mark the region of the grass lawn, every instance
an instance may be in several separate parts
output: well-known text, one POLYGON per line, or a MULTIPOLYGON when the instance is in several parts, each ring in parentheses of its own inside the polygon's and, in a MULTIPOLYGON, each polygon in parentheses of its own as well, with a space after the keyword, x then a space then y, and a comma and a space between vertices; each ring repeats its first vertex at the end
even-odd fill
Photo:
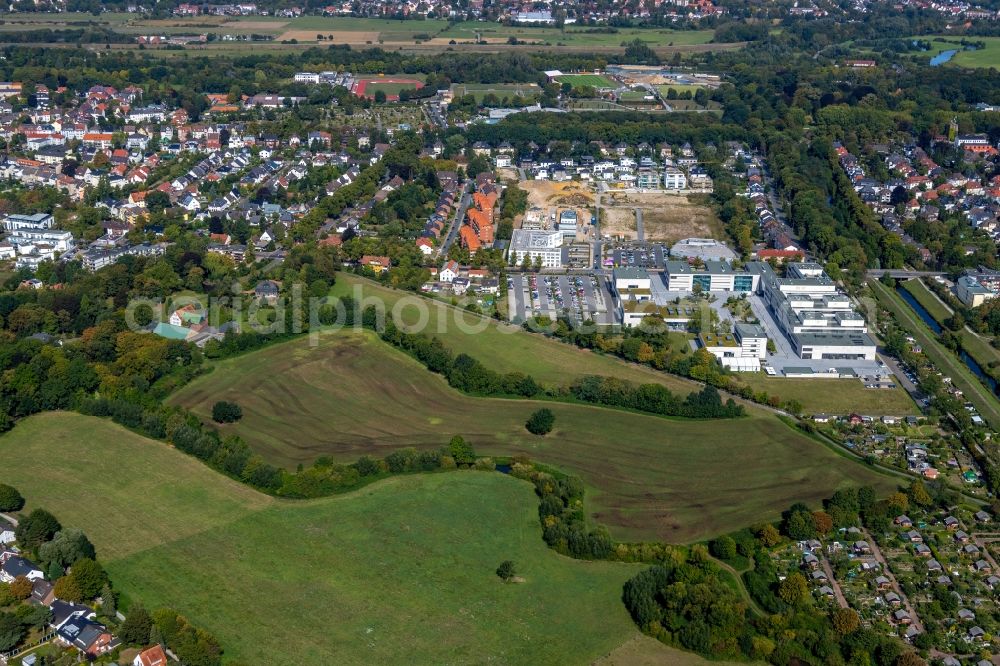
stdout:
POLYGON ((846 414, 857 412, 866 414, 903 416, 920 414, 919 410, 907 392, 899 387, 890 390, 865 388, 863 383, 855 379, 823 379, 769 377, 762 373, 742 373, 738 378, 756 390, 763 390, 784 400, 796 400, 803 405, 803 413, 807 415, 819 412, 846 414))
MULTIPOLYGON (((637 634, 634 638, 628 641, 611 653, 594 662, 593 666, 660 666, 666 664, 673 666, 748 666, 748 662, 710 661, 696 654, 680 650, 666 645, 644 634, 637 634)), ((752 662, 756 664, 763 662, 752 662)))
POLYGON ((894 314, 899 324, 911 333, 922 347, 923 351, 941 372, 951 377, 955 385, 959 387, 993 428, 1000 428, 1000 404, 991 392, 953 353, 942 346, 933 332, 901 298, 877 280, 869 280, 868 283, 880 304, 894 314))
POLYGON ((485 96, 491 93, 499 98, 510 97, 533 97, 539 95, 541 91, 539 85, 530 83, 520 84, 462 84, 452 84, 451 89, 452 93, 457 96, 474 95, 477 102, 481 102, 485 96))
POLYGON ((396 477, 347 495, 305 502, 277 501, 241 487, 164 444, 142 438, 105 420, 66 413, 51 413, 24 420, 0 439, 5 481, 17 486, 29 500, 28 509, 40 505, 54 512, 64 525, 85 528, 118 589, 148 607, 170 605, 220 638, 229 658, 255 664, 590 663, 635 636, 635 628, 620 601, 621 586, 640 566, 575 561, 553 553, 542 542, 537 516, 537 501, 529 484, 497 473, 459 472, 396 477), (513 559, 525 583, 503 585, 493 572, 503 559, 513 559), (219 503, 231 508, 221 520, 219 503))
POLYGON ((369 452, 381 455, 405 445, 437 449, 458 433, 470 440, 481 455, 523 454, 581 476, 589 488, 587 511, 621 539, 690 542, 726 533, 759 520, 774 518, 797 499, 816 503, 841 485, 874 483, 887 491, 893 482, 796 433, 772 415, 756 410, 754 417, 734 420, 673 420, 586 405, 468 397, 451 389, 442 378, 427 371, 416 361, 366 332, 347 331, 328 335, 314 348, 304 338, 217 363, 213 372, 190 383, 170 399, 207 419, 216 400, 233 400, 242 406, 244 418, 222 430, 238 434, 268 460, 290 467, 327 455, 347 461, 369 452), (529 434, 523 426, 530 414, 544 404, 556 414, 555 430, 543 439, 529 434))
POLYGON ((351 296, 358 300, 363 298, 384 303, 388 312, 398 307, 402 323, 413 324, 419 322, 421 309, 427 313, 425 333, 439 338, 455 353, 466 353, 496 372, 520 371, 530 374, 538 381, 547 385, 566 385, 584 374, 596 374, 616 377, 639 383, 658 382, 674 391, 686 393, 700 389, 700 384, 644 366, 624 363, 619 359, 594 353, 535 334, 526 333, 523 329, 463 311, 441 302, 424 298, 413 293, 395 290, 350 273, 339 273, 331 294, 337 297, 351 296))
POLYGON ((597 74, 574 74, 570 75, 565 75, 558 77, 557 82, 561 84, 568 83, 574 87, 579 87, 588 86, 596 88, 614 88, 618 85, 610 78, 597 74))
POLYGON ((930 50, 922 52, 911 52, 914 57, 926 63, 935 56, 945 51, 956 50, 956 54, 941 66, 956 66, 972 68, 988 67, 1000 68, 1000 37, 949 35, 922 35, 907 37, 903 39, 927 41, 930 45, 930 50), (960 42, 963 38, 970 42, 983 41, 986 45, 985 49, 965 50, 960 42))

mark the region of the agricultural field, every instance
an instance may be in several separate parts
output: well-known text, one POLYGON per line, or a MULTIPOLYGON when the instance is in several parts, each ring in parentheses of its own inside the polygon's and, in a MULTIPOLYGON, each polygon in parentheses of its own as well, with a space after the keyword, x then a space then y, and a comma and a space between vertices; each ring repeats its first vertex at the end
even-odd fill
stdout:
POLYGON ((439 40, 454 40, 459 43, 479 40, 489 43, 505 43, 512 37, 530 44, 544 44, 574 46, 619 47, 624 43, 638 38, 655 48, 673 46, 679 47, 708 45, 714 35, 712 30, 681 31, 665 29, 643 28, 623 28, 613 32, 607 32, 569 25, 563 28, 536 26, 507 26, 497 23, 468 22, 458 23, 438 36, 439 40))
POLYGON ((644 240, 671 243, 684 238, 694 237, 707 238, 725 238, 723 225, 711 207, 692 196, 661 191, 623 193, 613 191, 601 197, 601 233, 635 240, 638 235, 635 214, 637 208, 641 210, 643 218, 644 240))
POLYGON ((795 400, 802 404, 804 414, 809 415, 817 413, 848 414, 855 412, 866 414, 903 416, 920 414, 919 409, 906 391, 899 387, 892 389, 867 389, 861 381, 854 379, 819 379, 770 377, 762 373, 741 373, 739 380, 757 390, 765 390, 769 395, 778 396, 782 401, 795 400))
POLYGON ((619 84, 608 77, 598 74, 568 74, 557 77, 556 82, 563 84, 569 83, 573 87, 582 87, 587 86, 599 89, 606 88, 616 88, 619 84))
POLYGON ((633 639, 637 633, 620 600, 622 583, 642 568, 635 565, 577 561, 554 554, 543 542, 537 516, 537 500, 530 485, 499 473, 459 472, 394 477, 349 494, 312 501, 283 501, 257 494, 159 442, 145 439, 105 420, 68 413, 51 413, 27 418, 0 439, 5 481, 17 486, 28 499, 27 511, 40 505, 55 513, 64 525, 84 528, 124 599, 153 608, 169 605, 218 637, 230 660, 261 664, 554 663, 588 664, 633 639), (523 583, 503 585, 493 571, 504 558, 514 560, 523 583))
MULTIPOLYGON (((456 433, 466 437, 481 455, 524 455, 580 476, 588 486, 588 512, 620 538, 692 542, 727 532, 759 520, 772 518, 797 499, 816 502, 844 483, 873 483, 888 491, 890 481, 802 436, 771 415, 756 410, 752 417, 733 420, 674 420, 587 405, 471 397, 453 391, 442 378, 368 332, 342 331, 322 337, 317 347, 304 338, 217 363, 213 371, 180 390, 170 400, 207 418, 216 400, 232 400, 241 405, 245 417, 222 431, 239 435, 268 460, 283 465, 309 464, 323 454, 347 462, 369 452, 381 456, 400 446, 441 447, 456 433), (555 430, 543 439, 529 434, 523 426, 529 415, 544 404, 556 414, 555 430)), ((586 366, 575 364, 568 368, 580 373, 586 366)))
MULTIPOLYGON (((150 19, 137 14, 119 13, 102 13, 98 16, 82 13, 41 14, 31 13, 7 13, 0 28, 0 43, 4 31, 92 26, 108 28, 124 34, 212 34, 220 38, 205 45, 192 45, 185 48, 206 55, 234 55, 257 49, 268 51, 298 51, 311 44, 322 43, 347 44, 360 47, 379 45, 394 46, 415 52, 440 52, 450 47, 460 50, 527 48, 508 44, 511 36, 533 48, 545 46, 570 50, 621 51, 623 43, 639 38, 662 53, 738 49, 741 44, 712 44, 713 30, 687 31, 635 28, 621 29, 613 33, 589 32, 587 28, 519 27, 483 22, 450 23, 439 19, 417 20, 314 16, 291 18, 253 16, 205 16, 150 19), (221 39, 224 35, 242 35, 258 34, 273 37, 273 42, 228 42, 221 39)), ((150 48, 151 53, 167 57, 177 57, 177 51, 150 48)))

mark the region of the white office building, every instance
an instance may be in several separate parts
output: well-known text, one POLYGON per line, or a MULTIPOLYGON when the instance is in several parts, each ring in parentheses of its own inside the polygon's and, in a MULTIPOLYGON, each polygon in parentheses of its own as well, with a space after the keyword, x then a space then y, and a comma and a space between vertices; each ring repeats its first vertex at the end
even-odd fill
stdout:
POLYGON ((664 171, 664 187, 667 189, 687 189, 687 178, 683 171, 674 167, 667 167, 664 171))
POLYGON ((561 231, 551 231, 514 229, 510 245, 509 255, 515 265, 520 265, 527 256, 532 263, 540 261, 542 268, 559 268, 563 266, 562 255, 562 245, 563 237, 561 231))
POLYGON ((701 346, 718 359, 723 366, 731 370, 741 372, 759 372, 761 368, 761 361, 766 358, 767 348, 767 336, 762 327, 755 324, 737 323, 733 333, 717 335, 711 334, 701 334, 698 339, 701 346))
POLYGON ((818 264, 805 262, 788 264, 788 278, 778 278, 769 268, 760 283, 763 299, 779 325, 791 342, 797 355, 802 359, 859 360, 876 360, 876 345, 867 332, 867 325, 863 316, 855 310, 849 298, 841 292, 818 264))
POLYGON ((296 82, 312 84, 318 84, 320 81, 320 74, 313 72, 299 72, 294 75, 294 81, 296 82))

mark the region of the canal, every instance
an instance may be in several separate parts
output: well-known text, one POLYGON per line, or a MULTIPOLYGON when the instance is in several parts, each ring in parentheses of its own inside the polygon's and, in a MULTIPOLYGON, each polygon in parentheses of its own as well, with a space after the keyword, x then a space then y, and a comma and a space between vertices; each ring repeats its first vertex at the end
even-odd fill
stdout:
MULTIPOLYGON (((899 295, 935 334, 941 335, 942 327, 918 301, 914 298, 912 294, 900 285, 896 290, 899 295)), ((958 356, 968 368, 986 385, 992 390, 995 395, 1000 395, 998 383, 982 369, 980 365, 963 349, 958 356)))

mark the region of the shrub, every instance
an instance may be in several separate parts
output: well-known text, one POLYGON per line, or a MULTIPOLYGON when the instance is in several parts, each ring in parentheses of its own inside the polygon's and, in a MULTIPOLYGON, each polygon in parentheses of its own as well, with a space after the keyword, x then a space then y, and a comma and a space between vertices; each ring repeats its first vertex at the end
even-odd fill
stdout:
POLYGON ((555 417, 551 410, 547 408, 542 408, 531 415, 525 425, 526 429, 533 434, 543 436, 550 432, 554 424, 555 417))
POLYGON ((239 405, 233 402, 219 401, 213 405, 212 414, 213 420, 219 423, 232 423, 242 419, 242 411, 239 405))

